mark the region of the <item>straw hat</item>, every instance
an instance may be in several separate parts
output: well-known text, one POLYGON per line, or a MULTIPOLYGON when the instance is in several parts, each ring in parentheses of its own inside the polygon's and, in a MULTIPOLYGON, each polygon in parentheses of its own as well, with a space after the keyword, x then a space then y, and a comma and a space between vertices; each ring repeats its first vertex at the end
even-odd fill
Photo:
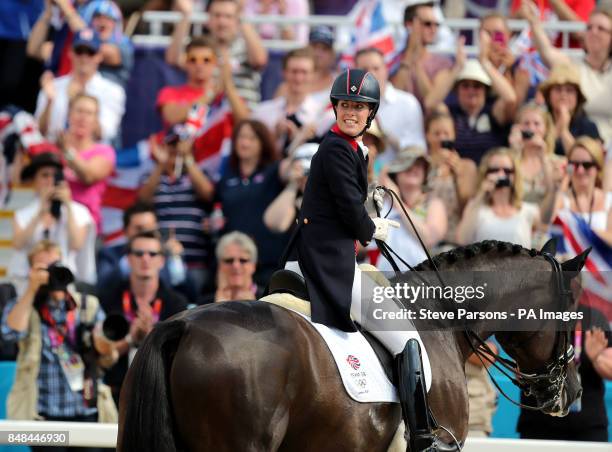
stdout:
POLYGON ((540 84, 538 88, 548 103, 550 90, 553 86, 558 85, 571 84, 576 87, 578 95, 578 107, 586 102, 586 98, 581 89, 580 82, 580 74, 578 69, 575 65, 565 64, 558 64, 553 67, 548 78, 540 84))
POLYGON ((423 148, 416 146, 408 146, 399 151, 394 160, 389 165, 387 170, 388 174, 394 174, 402 172, 410 168, 419 160, 425 161, 426 167, 426 174, 428 173, 431 165, 430 159, 426 152, 423 148))
POLYGON ((484 69, 479 61, 475 59, 468 59, 465 63, 462 69, 456 78, 455 83, 465 80, 470 80, 479 82, 488 87, 492 86, 492 82, 489 76, 484 69))

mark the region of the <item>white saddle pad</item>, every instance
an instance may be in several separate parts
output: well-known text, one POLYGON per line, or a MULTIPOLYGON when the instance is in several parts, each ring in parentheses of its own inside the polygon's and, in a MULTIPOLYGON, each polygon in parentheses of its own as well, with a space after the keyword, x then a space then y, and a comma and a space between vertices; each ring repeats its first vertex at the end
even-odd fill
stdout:
POLYGON ((368 403, 377 402, 399 402, 397 390, 388 378, 374 351, 363 335, 358 332, 347 333, 318 323, 312 322, 309 317, 302 316, 309 321, 322 337, 329 349, 335 361, 345 388, 350 397, 356 401, 368 403))

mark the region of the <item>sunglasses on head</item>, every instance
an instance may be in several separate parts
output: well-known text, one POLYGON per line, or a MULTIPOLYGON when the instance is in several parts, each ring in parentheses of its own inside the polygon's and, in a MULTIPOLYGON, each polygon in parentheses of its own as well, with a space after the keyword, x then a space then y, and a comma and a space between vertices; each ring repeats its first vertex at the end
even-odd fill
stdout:
POLYGON ((90 48, 82 46, 74 48, 74 53, 77 55, 83 55, 94 56, 97 52, 90 48))
POLYGON ((569 161, 569 165, 570 165, 576 169, 577 169, 581 166, 587 171, 594 167, 597 167, 597 164, 593 161, 569 161))
POLYGON ((144 257, 142 256, 147 255, 150 257, 155 257, 159 256, 163 254, 162 251, 158 251, 140 250, 136 249, 134 250, 130 250, 130 254, 131 254, 137 257, 144 257))
POLYGON ((490 174, 497 173, 500 171, 503 171, 505 175, 509 175, 514 174, 515 170, 513 168, 497 167, 489 167, 486 172, 486 174, 490 174))
POLYGON ((237 261, 241 264, 243 265, 249 262, 250 260, 251 259, 243 258, 225 258, 221 260, 224 263, 230 265, 237 261))
POLYGON ((205 64, 209 64, 215 61, 214 57, 199 57, 192 56, 188 57, 187 62, 193 64, 199 64, 203 63, 205 64))

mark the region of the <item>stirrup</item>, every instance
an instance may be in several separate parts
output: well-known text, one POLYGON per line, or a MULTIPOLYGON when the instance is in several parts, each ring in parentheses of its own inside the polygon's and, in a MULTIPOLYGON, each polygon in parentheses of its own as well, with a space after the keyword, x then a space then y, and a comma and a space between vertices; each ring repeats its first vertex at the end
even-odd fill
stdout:
POLYGON ((398 381, 398 390, 403 417, 408 435, 409 451, 418 452, 427 452, 440 450, 436 448, 439 442, 432 432, 436 428, 435 421, 429 411, 425 378, 422 362, 419 342, 415 339, 409 339, 402 353, 396 357, 396 365, 398 381))

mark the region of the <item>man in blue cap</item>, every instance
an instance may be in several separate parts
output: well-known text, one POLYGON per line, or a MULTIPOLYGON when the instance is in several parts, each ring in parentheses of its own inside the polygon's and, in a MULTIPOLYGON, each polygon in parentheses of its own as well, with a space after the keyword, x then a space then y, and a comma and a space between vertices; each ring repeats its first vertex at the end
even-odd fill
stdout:
POLYGON ((111 142, 117 137, 121 121, 125 108, 125 92, 121 86, 103 77, 98 70, 102 61, 101 46, 101 41, 97 33, 93 29, 85 28, 76 33, 73 40, 70 55, 72 62, 72 69, 70 73, 55 79, 50 71, 45 72, 41 78, 41 90, 38 97, 35 115, 38 120, 41 131, 51 140, 56 140, 59 133, 63 131, 66 125, 70 100, 78 94, 85 93, 97 98, 100 106, 99 117, 102 141, 111 142))

